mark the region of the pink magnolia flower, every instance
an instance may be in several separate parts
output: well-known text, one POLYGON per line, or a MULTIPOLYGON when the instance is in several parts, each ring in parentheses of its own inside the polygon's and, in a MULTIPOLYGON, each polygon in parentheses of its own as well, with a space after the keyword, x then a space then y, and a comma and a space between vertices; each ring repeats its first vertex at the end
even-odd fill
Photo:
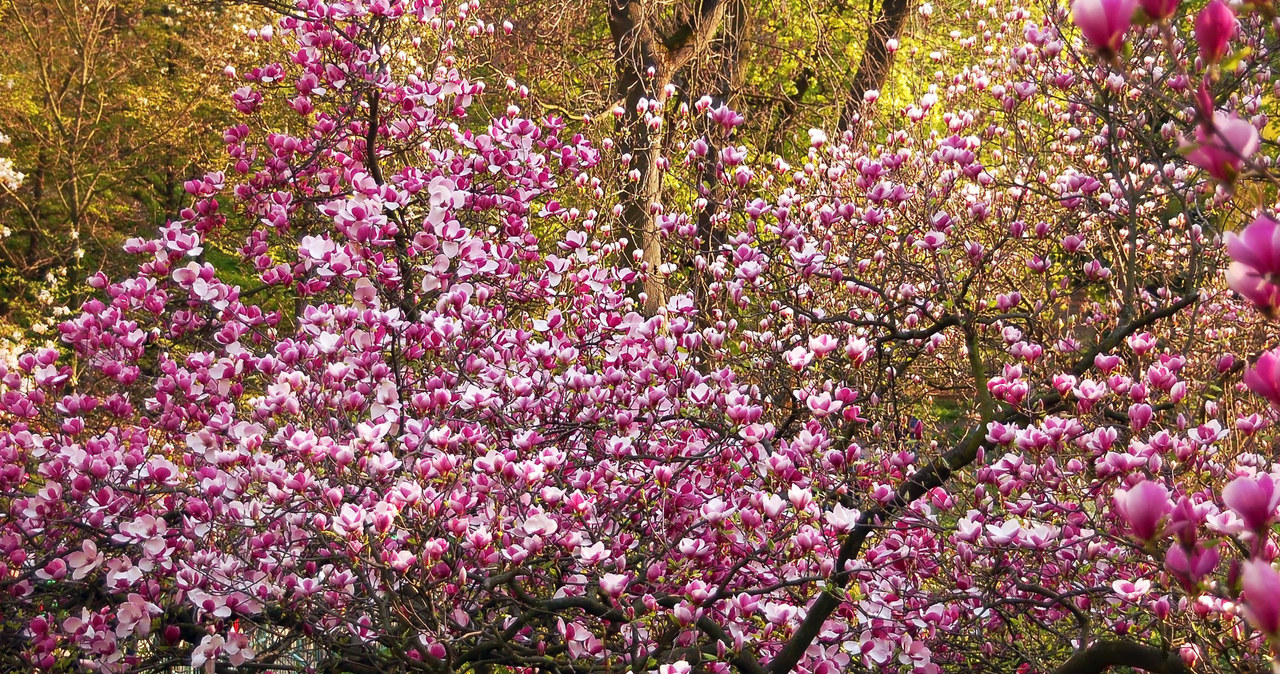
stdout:
POLYGON ((1246 266, 1263 276, 1280 274, 1280 223, 1267 215, 1260 215, 1240 233, 1229 232, 1225 234, 1224 239, 1227 250, 1233 260, 1246 266))
POLYGON ((117 618, 118 624, 115 630, 117 637, 121 638, 134 633, 140 636, 146 636, 150 631, 152 618, 164 612, 160 607, 147 600, 137 593, 128 593, 128 600, 120 605, 117 610, 117 618))
POLYGON ((1143 481, 1123 492, 1118 493, 1115 498, 1115 504, 1118 512, 1128 523, 1134 538, 1145 541, 1152 540, 1156 535, 1161 521, 1172 509, 1168 491, 1163 485, 1150 481, 1143 481))
POLYGON ((1137 602, 1151 590, 1151 583, 1149 579, 1141 578, 1132 581, 1124 579, 1119 579, 1113 582, 1112 589, 1122 598, 1130 602, 1137 602))
POLYGON ((1209 63, 1217 63, 1227 53, 1229 41, 1235 31, 1236 19, 1231 9, 1221 0, 1214 0, 1200 11, 1195 20, 1194 33, 1203 59, 1209 63))
POLYGON ((91 540, 86 540, 82 542, 81 550, 66 556, 67 563, 74 571, 72 575, 74 580, 81 580, 104 561, 104 556, 99 552, 95 542, 91 540))
POLYGON ((1246 369, 1243 377, 1243 381, 1250 391, 1268 400, 1273 407, 1280 408, 1280 349, 1275 349, 1262 353, 1254 366, 1246 369))
POLYGON ((555 520, 544 514, 539 513, 527 518, 522 526, 523 531, 530 536, 547 536, 555 534, 559 528, 558 524, 555 520))
POLYGON ((1238 477, 1223 489, 1222 496, 1224 503, 1239 516, 1249 530, 1260 533, 1266 529, 1274 518, 1277 507, 1280 503, 1280 487, 1270 474, 1263 473, 1254 477, 1238 477))
POLYGON ((1179 649, 1179 654, 1180 658, 1188 667, 1195 668, 1204 657, 1199 647, 1193 644, 1183 644, 1179 649))
POLYGON ((824 335, 813 336, 809 340, 809 349, 819 358, 823 357, 839 348, 839 342, 834 338, 829 335, 824 335))
POLYGON ((67 574, 67 564, 62 558, 54 558, 47 563, 44 567, 36 572, 36 576, 43 580, 50 581, 48 580, 58 581, 62 580, 67 574))
POLYGON ((623 574, 607 573, 602 576, 599 582, 600 588, 608 595, 612 597, 618 597, 624 592, 629 582, 629 577, 623 574))
POLYGON ((681 660, 668 665, 666 664, 659 666, 659 674, 690 674, 692 667, 687 661, 681 660))
POLYGON ((1104 372, 1110 372, 1120 364, 1121 360, 1119 356, 1099 354, 1094 358, 1094 365, 1104 372))
POLYGON ((1239 262, 1233 262, 1229 265, 1226 275, 1226 280, 1229 287, 1254 305, 1261 312, 1268 316, 1275 317, 1280 311, 1280 287, 1270 281, 1270 277, 1261 273, 1254 268, 1239 262))
POLYGON ((195 668, 205 668, 207 672, 212 672, 216 665, 216 659, 225 641, 223 637, 216 635, 206 635, 199 645, 192 651, 191 666, 195 668))
POLYGON ((1204 548, 1196 544, 1190 552, 1182 544, 1174 544, 1169 549, 1166 555, 1166 566, 1171 572, 1189 585, 1193 586, 1215 569, 1219 562, 1220 556, 1215 547, 1204 548))
POLYGON ((1103 55, 1114 55, 1120 51, 1125 35, 1131 24, 1134 11, 1138 0, 1075 0, 1071 6, 1073 20, 1084 36, 1103 55))
POLYGON ((1128 415, 1132 428, 1136 430, 1141 430, 1149 424, 1154 416, 1154 412, 1151 406, 1144 403, 1131 405, 1128 411, 1128 415))
POLYGON ((826 520, 836 531, 843 532, 853 529, 857 524, 860 514, 858 510, 846 507, 841 504, 836 504, 832 511, 826 514, 826 520))
POLYGON ((1238 174, 1242 163, 1256 152, 1260 143, 1257 130, 1249 121, 1221 112, 1215 112, 1211 124, 1202 124, 1197 127, 1194 148, 1187 153, 1187 160, 1203 169, 1216 179, 1225 182, 1232 182, 1238 174))
POLYGON ((1023 527, 1018 521, 1010 519, 999 525, 990 524, 986 525, 989 540, 992 545, 1001 546, 1012 544, 1018 539, 1023 527))
POLYGON ((1181 0, 1139 0, 1139 3, 1146 14, 1153 20, 1157 21, 1172 17, 1175 13, 1181 0))
POLYGON ((1280 638, 1280 575, 1268 562, 1255 559, 1245 563, 1241 581, 1244 593, 1243 610, 1246 617, 1255 627, 1272 639, 1280 638))
POLYGON ((865 662, 883 665, 889 662, 894 652, 894 646, 889 640, 872 636, 870 632, 864 631, 861 637, 859 648, 865 662))

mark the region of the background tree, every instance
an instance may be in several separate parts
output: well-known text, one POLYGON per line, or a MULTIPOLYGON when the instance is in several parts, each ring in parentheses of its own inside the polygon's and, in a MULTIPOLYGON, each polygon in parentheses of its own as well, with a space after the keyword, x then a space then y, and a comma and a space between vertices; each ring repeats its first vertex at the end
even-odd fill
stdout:
POLYGON ((84 280, 98 269, 116 270, 121 243, 130 235, 158 226, 181 206, 181 182, 200 169, 217 141, 213 132, 227 122, 220 100, 226 95, 220 71, 239 44, 231 27, 236 13, 212 7, 141 0, 74 2, 13 3, 0 19, 0 33, 9 47, 5 85, 0 92, 0 130, 10 138, 9 159, 27 178, 19 185, 5 183, 0 201, 0 217, 6 225, 0 241, 0 298, 7 322, 21 329, 49 330, 49 310, 62 304, 78 305, 84 280))

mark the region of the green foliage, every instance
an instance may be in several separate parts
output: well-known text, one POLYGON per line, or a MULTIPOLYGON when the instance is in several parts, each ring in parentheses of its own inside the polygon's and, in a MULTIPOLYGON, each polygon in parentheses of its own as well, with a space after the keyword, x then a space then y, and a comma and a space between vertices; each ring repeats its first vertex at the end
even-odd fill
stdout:
POLYGON ((0 133, 12 139, 4 154, 25 177, 21 184, 0 190, 0 275, 4 280, 0 297, 10 310, 0 313, 0 320, 30 332, 48 325, 48 306, 75 305, 84 279, 99 270, 114 273, 122 268, 121 244, 126 238, 154 230, 187 204, 181 182, 209 167, 207 158, 220 156, 218 130, 227 124, 226 87, 219 73, 238 43, 233 23, 244 11, 151 0, 125 0, 79 3, 57 1, 11 5, 0 17, 0 35, 8 47, 5 75, 0 87, 0 133))

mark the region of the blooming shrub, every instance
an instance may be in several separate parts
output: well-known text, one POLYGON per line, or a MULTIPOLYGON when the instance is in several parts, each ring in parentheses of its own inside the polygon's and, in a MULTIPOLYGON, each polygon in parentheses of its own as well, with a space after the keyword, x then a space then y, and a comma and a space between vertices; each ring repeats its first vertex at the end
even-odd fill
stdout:
POLYGON ((1269 164, 1258 137, 1271 60, 1266 22, 1249 14, 1221 47, 1222 16, 1195 22, 1198 44, 1213 51, 1195 63, 1178 33, 1190 19, 1159 3, 1140 3, 1158 23, 1133 25, 1133 3, 1079 0, 1073 11, 1087 45, 1062 12, 991 1, 973 8, 947 67, 899 119, 833 140, 820 131, 795 167, 733 143, 740 115, 691 96, 645 113, 671 130, 664 201, 650 209, 663 234, 665 260, 627 253, 619 185, 630 173, 603 130, 526 117, 520 103, 465 77, 463 42, 493 32, 469 4, 448 12, 429 0, 302 1, 266 35, 285 58, 245 73, 232 103, 246 121, 225 131, 229 167, 186 183, 192 204, 154 237, 127 242, 140 264, 131 279, 91 278, 96 295, 59 329, 66 350, 29 353, 0 375, 0 582, 5 666, 138 672, 172 666, 290 668, 300 649, 322 654, 315 671, 563 670, 708 671, 1097 671, 1111 665, 1223 671, 1262 658, 1277 632, 1271 410, 1246 387, 1280 404, 1274 351, 1249 364, 1270 332, 1252 304, 1273 310, 1276 224, 1264 214, 1226 245, 1237 260, 1228 275, 1221 233, 1242 222, 1238 194, 1257 187, 1269 164), (232 284, 210 251, 232 241, 257 285, 232 284), (1231 67, 1223 50, 1247 43, 1254 48, 1231 67), (475 113, 477 101, 495 101, 502 114, 475 113))

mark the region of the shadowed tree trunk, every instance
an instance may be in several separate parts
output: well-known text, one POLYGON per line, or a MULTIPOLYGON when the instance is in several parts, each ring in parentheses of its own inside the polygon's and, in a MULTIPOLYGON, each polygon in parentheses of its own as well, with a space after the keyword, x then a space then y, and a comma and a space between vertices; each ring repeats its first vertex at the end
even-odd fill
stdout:
POLYGON ((664 6, 655 0, 609 0, 609 25, 614 47, 615 76, 614 97, 625 108, 619 122, 619 153, 632 156, 627 171, 636 170, 639 178, 627 181, 623 198, 622 224, 628 240, 628 254, 640 251, 639 264, 647 274, 644 286, 646 312, 652 312, 665 303, 665 290, 657 272, 663 261, 662 245, 656 219, 656 208, 660 202, 661 180, 659 162, 662 152, 662 130, 649 127, 639 109, 641 101, 655 101, 660 109, 667 101, 666 87, 678 71, 689 63, 698 52, 707 48, 721 25, 725 10, 724 0, 702 0, 684 17, 665 30, 659 12, 664 6))
MULTIPOLYGON (((681 89, 691 104, 704 94, 710 96, 713 106, 737 107, 737 98, 742 87, 748 54, 747 41, 751 25, 751 11, 746 0, 727 0, 722 30, 711 45, 711 62, 706 72, 691 65, 682 76, 681 89)), ((697 191, 706 204, 697 212, 698 253, 711 258, 725 240, 723 222, 716 217, 724 198, 725 189, 716 159, 720 151, 732 138, 733 132, 701 115, 695 118, 693 127, 708 143, 707 156, 702 159, 697 191)), ((696 304, 702 312, 710 313, 708 279, 692 271, 690 285, 696 304)), ((695 270, 695 257, 685 256, 685 265, 695 270)))
MULTIPOLYGON (((715 59, 709 93, 715 106, 726 105, 734 107, 734 99, 741 86, 745 72, 743 66, 747 56, 745 44, 750 24, 750 11, 746 0, 728 0, 723 21, 724 28, 712 45, 715 59)), ((700 194, 708 203, 699 213, 698 232, 704 253, 714 251, 724 239, 724 232, 716 229, 712 218, 723 198, 723 187, 720 182, 714 157, 729 140, 731 134, 718 124, 712 124, 704 118, 698 120, 709 145, 708 157, 704 164, 700 194)), ((701 92, 689 91, 695 96, 701 92)))
POLYGON ((791 128, 795 116, 804 97, 812 87, 815 74, 811 67, 806 66, 800 70, 793 81, 795 92, 786 96, 780 107, 780 114, 776 120, 771 126, 767 136, 765 151, 771 153, 780 153, 787 135, 787 130, 791 128))
POLYGON ((911 7, 911 0, 883 0, 879 13, 869 28, 867 40, 856 72, 849 89, 849 97, 842 112, 839 125, 840 132, 850 130, 864 102, 865 93, 872 90, 878 90, 883 86, 894 58, 887 45, 891 39, 897 39, 911 7))
POLYGON ((1099 641, 1087 648, 1078 651, 1069 659, 1055 670, 1053 674, 1099 674, 1113 667, 1126 667, 1155 674, 1191 674, 1192 670, 1186 666, 1176 652, 1168 652, 1149 645, 1126 641, 1099 641))

